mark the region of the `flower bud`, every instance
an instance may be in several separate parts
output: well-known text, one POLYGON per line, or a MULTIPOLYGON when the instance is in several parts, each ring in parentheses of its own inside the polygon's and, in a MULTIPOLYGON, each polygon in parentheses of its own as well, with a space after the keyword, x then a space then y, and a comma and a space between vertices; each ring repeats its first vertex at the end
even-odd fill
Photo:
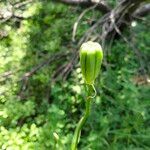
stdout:
POLYGON ((101 65, 103 57, 103 54, 102 49, 99 43, 95 42, 88 41, 88 42, 82 44, 80 50, 80 61, 82 73, 84 79, 87 84, 94 84, 95 78, 97 77, 100 70, 101 65))

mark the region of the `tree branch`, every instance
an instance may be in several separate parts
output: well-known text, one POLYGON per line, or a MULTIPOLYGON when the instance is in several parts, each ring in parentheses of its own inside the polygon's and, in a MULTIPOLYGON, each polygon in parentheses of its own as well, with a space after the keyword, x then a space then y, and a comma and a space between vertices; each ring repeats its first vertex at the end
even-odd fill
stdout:
POLYGON ((106 3, 106 1, 100 0, 99 1, 95 0, 57 0, 55 1, 60 2, 71 5, 78 5, 82 7, 86 7, 95 6, 93 5, 97 4, 96 8, 100 10, 101 12, 106 13, 110 11, 111 9, 110 8, 106 3))
POLYGON ((143 17, 144 16, 150 14, 150 3, 142 6, 134 12, 133 16, 143 17))

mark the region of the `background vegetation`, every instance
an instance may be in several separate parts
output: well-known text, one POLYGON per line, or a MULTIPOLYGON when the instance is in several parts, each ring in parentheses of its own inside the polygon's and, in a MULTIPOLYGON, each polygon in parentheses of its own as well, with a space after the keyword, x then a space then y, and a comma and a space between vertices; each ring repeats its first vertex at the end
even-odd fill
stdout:
MULTIPOLYGON (((8 20, 2 21, 0 25, 0 123, 0 149, 5 150, 47 150, 49 149, 66 150, 70 149, 70 145, 75 127, 84 109, 85 90, 80 67, 78 62, 74 64, 71 73, 66 73, 63 67, 71 61, 70 53, 77 49, 77 43, 72 41, 72 30, 74 23, 85 8, 75 6, 71 6, 51 1, 43 1, 37 0, 32 3, 28 3, 25 8, 16 10, 16 14, 22 14, 22 16, 8 18, 10 14, 6 13, 8 20)), ((121 38, 116 38, 111 45, 107 46, 107 54, 104 60, 101 73, 96 82, 96 88, 99 94, 93 102, 91 114, 82 132, 81 141, 79 145, 79 149, 84 150, 117 150, 122 148, 124 150, 150 150, 150 97, 149 93, 150 89, 148 76, 150 72, 148 68, 150 55, 149 50, 150 45, 149 20, 149 15, 138 20, 133 21, 128 29, 123 32, 124 36, 134 43, 140 52, 141 59, 131 46, 121 38)), ((103 15, 97 9, 93 9, 85 14, 78 28, 76 37, 78 41, 91 25, 91 19, 96 20, 103 15)), ((8 1, 0 1, 0 11, 8 10, 8 1)), ((113 7, 117 4, 111 0, 110 5, 113 7)), ((10 1, 13 3, 18 1, 10 1)))

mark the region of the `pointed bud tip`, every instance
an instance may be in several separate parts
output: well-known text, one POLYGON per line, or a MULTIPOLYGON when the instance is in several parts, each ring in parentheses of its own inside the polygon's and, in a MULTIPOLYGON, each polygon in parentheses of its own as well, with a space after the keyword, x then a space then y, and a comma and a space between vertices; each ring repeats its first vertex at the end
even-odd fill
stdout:
POLYGON ((102 48, 100 44, 96 42, 89 41, 84 43, 81 45, 81 50, 91 51, 95 50, 99 50, 102 51, 102 48))

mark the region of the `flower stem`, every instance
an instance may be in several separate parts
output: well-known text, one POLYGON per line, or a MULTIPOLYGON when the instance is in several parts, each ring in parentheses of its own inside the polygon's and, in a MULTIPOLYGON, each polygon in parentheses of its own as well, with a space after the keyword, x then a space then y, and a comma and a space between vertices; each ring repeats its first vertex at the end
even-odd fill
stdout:
POLYGON ((91 99, 94 97, 91 97, 91 96, 93 89, 93 85, 87 85, 88 96, 86 100, 86 107, 84 115, 82 117, 78 123, 76 128, 75 131, 74 136, 72 141, 71 150, 77 150, 77 145, 79 141, 81 132, 81 130, 87 119, 90 113, 91 101, 91 99))

